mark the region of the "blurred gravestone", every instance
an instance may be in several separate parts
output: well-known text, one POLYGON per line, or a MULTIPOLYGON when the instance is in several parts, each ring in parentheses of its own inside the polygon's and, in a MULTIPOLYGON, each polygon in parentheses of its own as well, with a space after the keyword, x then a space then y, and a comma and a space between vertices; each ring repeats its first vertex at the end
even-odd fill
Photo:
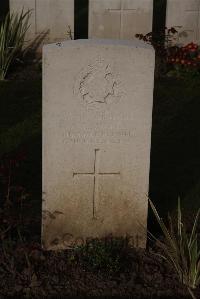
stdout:
POLYGON ((70 28, 73 34, 74 30, 74 0, 18 0, 10 0, 10 11, 13 12, 20 13, 23 8, 24 11, 31 10, 31 15, 29 21, 30 26, 26 36, 27 45, 33 43, 35 47, 38 43, 38 48, 44 43, 59 41, 70 38, 68 34, 70 28))
POLYGON ((167 27, 177 27, 179 33, 177 37, 177 43, 184 44, 191 42, 200 42, 200 0, 167 0, 166 24, 167 27))
POLYGON ((93 0, 89 0, 89 38, 105 38, 128 39, 133 39, 137 33, 141 33, 145 34, 152 31, 153 7, 153 0, 93 0))

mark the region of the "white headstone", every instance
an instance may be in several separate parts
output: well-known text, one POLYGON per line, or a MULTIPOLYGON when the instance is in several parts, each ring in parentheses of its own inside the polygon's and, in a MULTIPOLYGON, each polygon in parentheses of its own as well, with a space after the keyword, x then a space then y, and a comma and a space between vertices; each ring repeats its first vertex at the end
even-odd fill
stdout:
POLYGON ((200 0, 168 0, 167 2, 166 25, 168 28, 173 27, 177 27, 177 28, 179 32, 179 36, 177 36, 177 43, 184 44, 186 44, 190 42, 200 42, 200 0))
POLYGON ((128 39, 133 39, 137 33, 141 33, 145 34, 152 31, 153 7, 153 0, 89 0, 89 38, 105 38, 128 39))
POLYGON ((70 26, 72 32, 74 32, 74 0, 14 0, 10 0, 10 12, 21 13, 22 8, 24 11, 31 10, 31 15, 29 20, 30 28, 29 28, 26 36, 26 40, 28 44, 32 43, 36 38, 40 44, 58 41, 69 38, 68 34, 69 26, 70 26))
POLYGON ((138 41, 94 40, 79 40, 43 46, 43 176, 43 192, 44 196, 42 237, 44 248, 49 249, 62 249, 84 241, 88 238, 103 237, 109 234, 116 236, 130 236, 134 246, 145 247, 146 241, 147 210, 148 202, 147 198, 148 190, 153 92, 154 64, 154 51, 151 46, 138 41))

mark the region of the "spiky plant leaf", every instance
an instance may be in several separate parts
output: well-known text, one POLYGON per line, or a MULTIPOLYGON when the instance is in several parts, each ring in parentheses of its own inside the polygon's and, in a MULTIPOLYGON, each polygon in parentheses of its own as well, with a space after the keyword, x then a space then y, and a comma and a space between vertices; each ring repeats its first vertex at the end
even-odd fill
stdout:
POLYGON ((150 205, 164 235, 164 241, 160 241, 154 237, 157 241, 158 245, 162 248, 164 258, 169 261, 172 266, 176 272, 181 282, 186 285, 191 296, 191 297, 195 299, 195 296, 192 290, 193 289, 200 285, 200 251, 199 249, 197 227, 200 215, 200 208, 198 211, 195 218, 192 230, 190 234, 188 234, 183 220, 180 201, 180 197, 178 200, 177 215, 177 219, 176 226, 172 221, 171 216, 168 216, 169 222, 169 230, 162 220, 159 215, 154 205, 150 199, 149 200, 150 205))
POLYGON ((16 14, 12 13, 12 14, 8 13, 5 18, 0 27, 0 80, 4 80, 10 66, 17 56, 21 51, 24 44, 25 35, 29 27, 28 24, 29 19, 31 11, 24 12, 23 9, 20 14, 16 14))

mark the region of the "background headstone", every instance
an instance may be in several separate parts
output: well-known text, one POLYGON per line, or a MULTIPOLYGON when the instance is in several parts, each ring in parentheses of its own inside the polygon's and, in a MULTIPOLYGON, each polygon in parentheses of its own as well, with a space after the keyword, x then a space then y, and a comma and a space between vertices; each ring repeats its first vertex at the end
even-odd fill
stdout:
POLYGON ((137 33, 141 33, 145 34, 152 31, 153 5, 153 0, 89 0, 89 38, 105 38, 128 39, 133 39, 137 33))
POLYGON ((43 55, 43 190, 44 197, 42 237, 44 248, 49 249, 60 249, 80 243, 91 237, 103 237, 111 233, 115 236, 131 236, 132 245, 136 246, 145 247, 146 241, 147 208, 148 204, 147 196, 148 190, 153 93, 154 61, 154 51, 151 46, 138 41, 97 40, 78 40, 44 46, 43 55))
POLYGON ((167 3, 166 22, 166 26, 169 27, 174 27, 178 26, 177 28, 179 32, 180 32, 178 37, 177 38, 177 42, 182 44, 186 44, 190 42, 200 42, 200 0, 168 0, 167 3))
POLYGON ((10 11, 20 13, 24 7, 24 11, 31 10, 31 16, 29 21, 30 27, 27 33, 26 38, 28 44, 34 41, 35 45, 37 41, 39 43, 37 44, 58 41, 69 38, 68 34, 69 26, 70 26, 72 32, 74 32, 74 0, 14 0, 10 0, 10 11))

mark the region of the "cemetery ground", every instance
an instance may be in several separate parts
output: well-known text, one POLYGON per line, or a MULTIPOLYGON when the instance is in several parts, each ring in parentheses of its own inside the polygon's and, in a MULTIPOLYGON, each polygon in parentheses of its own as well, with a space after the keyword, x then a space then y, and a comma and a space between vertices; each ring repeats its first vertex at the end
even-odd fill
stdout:
MULTIPOLYGON (((186 288, 181 286, 173 269, 158 254, 157 243, 149 241, 147 250, 129 248, 124 239, 113 239, 109 237, 105 240, 95 240, 88 246, 59 252, 43 251, 40 245, 41 207, 42 202, 41 195, 41 125, 42 87, 41 64, 39 60, 17 67, 9 74, 7 80, 0 82, 0 143, 1 166, 0 171, 1 214, 0 283, 0 297, 12 296, 40 298, 44 296, 107 296, 111 295, 130 296, 134 298, 189 298, 186 288)), ((200 124, 199 120, 200 102, 200 80, 192 78, 180 79, 163 77, 155 80, 151 159, 150 182, 150 196, 163 218, 170 210, 173 214, 177 206, 177 199, 180 195, 186 221, 189 228, 194 220, 193 215, 199 206, 200 200, 200 124)), ((148 227, 149 231, 159 236, 159 231, 153 216, 150 212, 148 227)), ((200 289, 195 292, 200 297, 200 289)))

